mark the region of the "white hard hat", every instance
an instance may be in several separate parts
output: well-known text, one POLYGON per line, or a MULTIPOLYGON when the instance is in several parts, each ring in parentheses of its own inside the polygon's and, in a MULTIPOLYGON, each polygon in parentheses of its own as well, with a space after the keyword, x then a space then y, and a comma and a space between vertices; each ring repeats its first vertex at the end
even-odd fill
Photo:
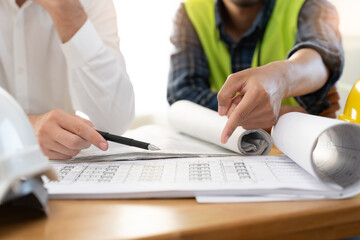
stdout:
POLYGON ((0 203, 2 203, 8 191, 22 179, 33 177, 44 174, 51 180, 57 180, 57 175, 51 166, 49 160, 42 153, 31 125, 27 116, 20 106, 11 95, 7 93, 4 89, 0 88, 0 203))

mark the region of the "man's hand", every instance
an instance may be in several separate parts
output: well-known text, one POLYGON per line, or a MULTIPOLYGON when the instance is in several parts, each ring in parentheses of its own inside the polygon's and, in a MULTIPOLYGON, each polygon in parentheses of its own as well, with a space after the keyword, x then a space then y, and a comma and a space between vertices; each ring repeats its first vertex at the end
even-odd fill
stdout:
POLYGON ((106 140, 96 131, 91 122, 75 115, 71 115, 61 110, 53 110, 53 111, 40 115, 28 115, 29 118, 34 130, 43 153, 51 159, 69 159, 72 157, 77 155, 82 149, 86 149, 92 144, 105 151, 108 147, 106 140))
POLYGON ((245 129, 266 128, 273 126, 276 122, 279 115, 282 98, 287 94, 288 87, 286 79, 287 67, 285 62, 274 62, 261 67, 249 69, 230 75, 223 86, 218 95, 218 102, 219 106, 218 111, 221 116, 227 115, 229 119, 223 131, 221 138, 221 143, 226 143, 229 138, 237 126, 241 126, 245 129), (232 96, 238 94, 235 98, 232 96))
MULTIPOLYGON (((220 115, 227 115, 229 119, 222 133, 221 142, 225 144, 237 126, 241 126, 246 129, 264 128, 268 128, 274 125, 277 121, 281 110, 282 114, 290 110, 281 107, 281 99, 296 96, 300 96, 319 90, 326 82, 329 75, 329 71, 325 65, 319 53, 312 49, 303 48, 297 51, 288 60, 273 62, 260 67, 249 69, 230 75, 220 91, 218 95, 218 111, 220 115)), ((296 111, 302 111, 302 109, 296 109, 296 111)))
POLYGON ((83 25, 87 21, 87 16, 79 0, 32 0, 36 3, 42 6, 50 15, 53 21, 60 38, 63 43, 68 42, 83 25))

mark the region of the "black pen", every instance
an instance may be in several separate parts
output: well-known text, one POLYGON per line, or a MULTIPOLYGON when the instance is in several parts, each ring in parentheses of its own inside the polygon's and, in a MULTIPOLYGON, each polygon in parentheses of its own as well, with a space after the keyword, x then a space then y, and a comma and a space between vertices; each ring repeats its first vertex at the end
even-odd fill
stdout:
POLYGON ((126 145, 154 151, 159 150, 161 149, 152 144, 135 140, 133 139, 120 136, 111 134, 106 132, 104 132, 97 130, 98 133, 104 137, 104 139, 110 141, 126 145))

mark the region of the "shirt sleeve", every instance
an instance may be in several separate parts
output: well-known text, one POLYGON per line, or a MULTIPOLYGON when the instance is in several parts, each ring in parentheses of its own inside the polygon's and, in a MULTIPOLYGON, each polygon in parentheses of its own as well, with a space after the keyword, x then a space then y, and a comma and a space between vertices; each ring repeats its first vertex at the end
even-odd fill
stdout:
POLYGON ((218 106, 217 93, 210 90, 209 76, 210 76, 207 59, 196 32, 187 15, 184 5, 182 3, 176 15, 174 23, 173 33, 170 39, 174 47, 174 51, 171 56, 170 63, 170 70, 168 79, 167 94, 167 99, 170 105, 179 100, 188 100, 217 111, 218 106))
POLYGON ((330 103, 326 99, 329 90, 336 82, 340 77, 343 69, 344 59, 344 55, 341 38, 338 26, 339 22, 339 18, 335 7, 325 0, 307 0, 304 4, 299 14, 298 23, 298 30, 296 38, 296 43, 288 55, 289 57, 298 50, 305 48, 311 48, 317 51, 321 56, 324 63, 327 67, 329 71, 329 77, 325 85, 320 89, 315 92, 295 98, 301 106, 305 108, 310 114, 319 114, 329 107, 330 103))
POLYGON ((83 6, 88 17, 88 19, 85 23, 72 38, 72 39, 61 46, 69 68, 69 86, 71 98, 74 110, 78 110, 86 114, 98 129, 111 132, 118 134, 122 134, 127 130, 133 119, 134 115, 134 95, 133 88, 127 73, 124 59, 119 49, 119 40, 118 36, 116 15, 112 0, 105 0, 99 1, 95 0, 93 1, 83 1, 83 6))

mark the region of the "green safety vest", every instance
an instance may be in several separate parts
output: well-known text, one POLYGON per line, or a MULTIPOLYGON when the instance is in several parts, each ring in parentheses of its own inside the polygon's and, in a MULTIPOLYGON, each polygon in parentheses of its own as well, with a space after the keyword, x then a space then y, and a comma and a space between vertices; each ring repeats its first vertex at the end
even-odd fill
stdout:
MULTIPOLYGON (((225 44, 220 38, 220 34, 215 22, 215 5, 214 0, 185 0, 184 4, 187 14, 197 33, 207 58, 210 72, 210 82, 211 90, 218 92, 225 82, 228 76, 232 73, 231 66, 231 58, 228 50, 225 44)), ((295 43, 298 15, 305 0, 276 0, 275 6, 266 28, 261 45, 260 61, 260 65, 264 65, 274 61, 285 60, 288 53, 295 43)), ((258 67, 258 58, 260 43, 258 43, 255 50, 252 60, 252 67, 258 67)), ((282 101, 283 105, 299 106, 294 98, 287 98, 282 101)))

